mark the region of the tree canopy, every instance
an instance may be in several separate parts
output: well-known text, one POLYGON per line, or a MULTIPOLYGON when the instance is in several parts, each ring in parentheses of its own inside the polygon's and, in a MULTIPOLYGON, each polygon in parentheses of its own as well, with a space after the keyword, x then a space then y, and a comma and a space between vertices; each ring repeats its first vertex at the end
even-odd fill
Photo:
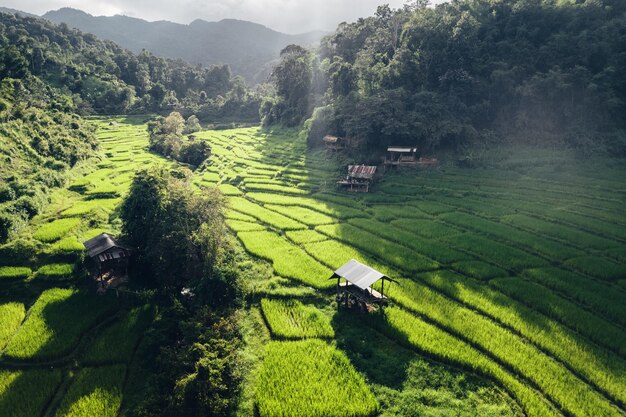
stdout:
MULTIPOLYGON (((557 143, 569 145, 585 152, 599 151, 626 156, 626 85, 620 70, 626 67, 626 3, 619 0, 455 0, 428 8, 427 1, 412 2, 397 10, 381 5, 374 16, 339 25, 336 32, 324 39, 318 53, 328 84, 325 96, 314 104, 325 109, 315 114, 325 120, 314 120, 316 127, 323 123, 328 133, 363 138, 369 146, 380 147, 390 144, 418 145, 426 151, 444 147, 458 148, 466 145, 507 141, 517 143, 557 143)), ((303 108, 304 99, 290 102, 283 86, 302 85, 303 76, 284 70, 289 60, 284 59, 274 72, 288 75, 289 81, 276 79, 279 101, 292 103, 292 111, 303 108)), ((289 91, 302 91, 293 87, 289 91)))

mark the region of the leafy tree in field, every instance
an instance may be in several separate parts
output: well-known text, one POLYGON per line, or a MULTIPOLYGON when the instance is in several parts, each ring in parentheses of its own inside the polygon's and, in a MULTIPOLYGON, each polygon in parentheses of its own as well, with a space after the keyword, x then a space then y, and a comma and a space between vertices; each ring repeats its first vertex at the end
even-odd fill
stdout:
POLYGON ((201 126, 199 120, 195 115, 190 115, 185 122, 185 125, 183 131, 184 134, 190 134, 198 131, 201 130, 201 126))
POLYGON ((129 243, 138 248, 143 273, 141 277, 166 290, 179 291, 184 287, 211 287, 212 291, 205 296, 215 301, 234 291, 228 286, 237 286, 236 282, 223 281, 221 273, 216 272, 226 244, 224 240, 224 226, 221 211, 223 203, 223 198, 217 189, 209 189, 200 194, 194 192, 183 174, 182 179, 174 177, 166 171, 158 170, 140 171, 134 178, 130 192, 122 205, 121 214, 124 235, 128 238, 129 243))
POLYGON ((239 356, 241 341, 235 309, 240 306, 242 297, 241 278, 241 267, 237 261, 238 250, 226 233, 222 214, 223 198, 216 188, 204 190, 202 194, 196 193, 188 181, 189 171, 179 170, 171 173, 162 169, 139 171, 133 179, 130 192, 122 204, 123 233, 130 244, 137 248, 136 266, 133 275, 135 279, 159 288, 162 295, 161 312, 153 328, 147 335, 139 357, 148 373, 146 380, 133 382, 143 386, 144 392, 139 401, 129 407, 128 416, 162 415, 167 416, 232 416, 237 405, 239 386, 242 380, 239 356), (181 301, 182 288, 190 288, 194 298, 181 301))
POLYGON ((173 112, 165 118, 159 117, 149 123, 148 126, 150 149, 162 155, 170 157, 184 163, 191 165, 196 168, 202 164, 211 154, 211 149, 205 141, 192 141, 184 142, 182 133, 195 131, 200 128, 198 120, 194 115, 190 116, 186 121, 179 112, 173 112))

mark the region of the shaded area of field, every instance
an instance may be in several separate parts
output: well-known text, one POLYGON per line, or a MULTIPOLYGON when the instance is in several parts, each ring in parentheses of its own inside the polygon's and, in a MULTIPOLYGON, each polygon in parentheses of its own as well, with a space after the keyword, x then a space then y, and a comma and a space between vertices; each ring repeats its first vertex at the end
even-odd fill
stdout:
MULTIPOLYGON (((333 182, 342 169, 333 158, 320 152, 310 152, 290 131, 265 133, 252 129, 199 134, 213 145, 214 157, 208 171, 219 174, 219 182, 239 189, 227 222, 252 254, 271 262, 277 275, 285 279, 295 297, 299 284, 324 290, 328 273, 353 257, 399 279, 402 285, 391 288, 389 293, 396 306, 386 314, 387 320, 374 325, 396 342, 418 352, 489 378, 511 395, 528 415, 621 416, 626 404, 626 356, 623 352, 626 263, 621 249, 626 239, 622 207, 626 200, 623 182, 626 172, 619 167, 597 170, 594 162, 582 168, 571 165, 576 159, 564 152, 544 154, 531 150, 518 153, 491 169, 463 169, 448 167, 439 171, 403 171, 387 173, 371 194, 357 196, 336 192, 333 182)), ((403 415, 380 391, 374 390, 386 414, 403 415)), ((270 286, 276 294, 284 294, 279 280, 270 286)), ((374 376, 368 383, 375 388, 374 376)), ((353 348, 346 346, 349 358, 353 348)))

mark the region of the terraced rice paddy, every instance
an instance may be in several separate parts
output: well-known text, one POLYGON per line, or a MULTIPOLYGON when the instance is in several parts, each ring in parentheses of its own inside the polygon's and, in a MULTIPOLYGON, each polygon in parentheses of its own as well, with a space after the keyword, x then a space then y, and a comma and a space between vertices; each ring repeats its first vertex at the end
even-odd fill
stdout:
POLYGON ((132 364, 136 348, 152 318, 152 308, 147 306, 130 309, 122 297, 96 295, 92 287, 87 286, 87 272, 83 259, 84 248, 81 242, 104 232, 114 233, 120 228, 113 212, 127 191, 135 171, 150 164, 168 163, 146 151, 148 139, 145 127, 138 119, 108 118, 95 120, 103 152, 74 168, 68 188, 56 190, 51 196, 51 203, 42 214, 36 217, 18 239, 0 247, 0 414, 4 417, 51 416, 58 417, 115 417, 120 415, 127 367, 132 364))
MULTIPOLYGON (((217 186, 228 197, 227 224, 246 250, 272 271, 251 286, 249 318, 257 324, 259 341, 250 343, 251 360, 244 390, 250 401, 240 407, 239 416, 349 416, 470 415, 583 417, 624 416, 626 409, 626 190, 626 170, 602 161, 587 161, 583 166, 565 153, 516 152, 497 167, 472 170, 446 166, 439 170, 387 172, 369 194, 342 194, 335 189, 334 180, 344 170, 334 157, 308 149, 296 132, 249 129, 198 132, 197 136, 212 146, 211 164, 192 178, 198 188, 217 186), (380 314, 336 311, 332 271, 353 257, 400 281, 387 289, 393 305, 380 314), (481 379, 454 391, 436 381, 481 379), (414 363, 422 363, 419 373, 411 370, 414 363)), ((80 242, 103 231, 117 231, 109 216, 128 189, 134 170, 160 160, 145 152, 145 124, 117 119, 117 127, 99 120, 103 156, 97 163, 84 166, 68 189, 55 195, 49 209, 30 225, 35 256, 23 256, 19 244, 0 249, 0 285, 59 283, 59 289, 42 290, 25 299, 2 299, 0 338, 0 415, 116 415, 122 402, 124 377, 142 333, 152 315, 149 307, 110 310, 107 303, 61 285, 86 273, 77 255, 80 242), (81 364, 79 373, 3 370, 1 360, 31 364, 67 356, 81 364), (27 390, 33 390, 33 408, 17 414, 3 413, 27 390), (82 318, 68 325, 55 312, 69 310, 82 318), (63 382, 67 391, 57 401, 49 402, 63 382), (101 313, 111 318, 99 327, 101 313), (35 377, 47 382, 33 387, 35 377)))
MULTIPOLYGON (((275 274, 288 279, 289 286, 312 286, 330 301, 331 285, 323 285, 334 269, 354 257, 400 280, 400 286, 392 286, 388 292, 395 306, 386 311, 386 321, 371 326, 392 340, 422 354, 488 378, 511 396, 529 416, 621 416, 626 407, 626 358, 624 350, 626 305, 624 243, 626 239, 623 208, 626 198, 622 184, 626 171, 614 168, 600 171, 591 166, 574 168, 563 156, 552 154, 544 160, 539 153, 511 160, 492 170, 472 170, 447 167, 440 171, 404 171, 388 173, 369 195, 339 194, 332 185, 341 168, 323 153, 306 151, 303 143, 280 134, 267 135, 252 129, 227 132, 204 132, 201 136, 216 146, 212 169, 221 174, 220 181, 238 188, 237 198, 230 198, 232 210, 247 215, 229 223, 249 253, 271 262, 275 274), (242 149, 249 159, 240 156, 242 149)), ((279 310, 272 300, 260 301, 273 338, 298 337, 300 322, 289 313, 268 313, 279 310)), ((286 357, 279 364, 271 346, 261 367, 263 378, 269 378, 269 366, 288 366, 286 357)), ((271 384, 264 379, 257 387, 258 406, 269 404, 264 387, 278 383, 274 376, 271 384)), ((284 415, 284 409, 275 404, 261 412, 270 415, 284 415)), ((300 391, 290 379, 292 396, 302 395, 300 391)), ((392 405, 383 404, 383 412, 398 415, 391 412, 392 405)), ((368 381, 371 390, 380 393, 374 381, 368 381)))

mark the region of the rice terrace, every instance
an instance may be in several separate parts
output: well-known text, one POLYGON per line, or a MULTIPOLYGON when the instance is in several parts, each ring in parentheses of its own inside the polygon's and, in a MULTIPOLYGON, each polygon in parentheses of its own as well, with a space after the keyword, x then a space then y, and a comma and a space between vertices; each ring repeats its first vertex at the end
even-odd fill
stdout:
MULTIPOLYGON (((450 167, 425 171, 406 170, 387 173, 372 193, 355 195, 336 191, 332 180, 341 167, 323 151, 310 151, 294 131, 247 129, 197 132, 196 137, 209 143, 213 152, 211 163, 192 178, 199 192, 215 186, 228 196, 226 223, 250 254, 268 267, 249 284, 250 371, 246 378, 241 414, 256 412, 261 416, 308 415, 356 416, 383 415, 408 398, 418 410, 449 408, 477 415, 623 416, 626 399, 626 317, 625 313, 626 267, 623 169, 607 166, 569 166, 567 157, 556 153, 539 160, 533 153, 513 155, 501 169, 472 170, 450 167), (377 314, 365 314, 333 307, 335 282, 327 278, 350 258, 371 266, 398 280, 387 290, 391 304, 377 314)), ((99 164, 76 167, 76 181, 57 193, 48 210, 33 220, 31 231, 37 253, 27 256, 17 244, 2 247, 2 390, 0 414, 6 416, 124 415, 124 397, 132 396, 136 374, 134 354, 155 313, 152 307, 71 287, 75 279, 84 280, 80 242, 105 231, 118 233, 114 212, 129 186, 133 171, 148 164, 172 164, 146 152, 147 133, 139 118, 103 118, 93 120, 103 151, 99 164)))
POLYGON ((341 0, 242 2, 118 2, 108 5, 82 0, 79 9, 43 10, 52 3, 6 0, 0 8, 0 417, 626 417, 626 83, 626 2, 618 0, 341 0))

